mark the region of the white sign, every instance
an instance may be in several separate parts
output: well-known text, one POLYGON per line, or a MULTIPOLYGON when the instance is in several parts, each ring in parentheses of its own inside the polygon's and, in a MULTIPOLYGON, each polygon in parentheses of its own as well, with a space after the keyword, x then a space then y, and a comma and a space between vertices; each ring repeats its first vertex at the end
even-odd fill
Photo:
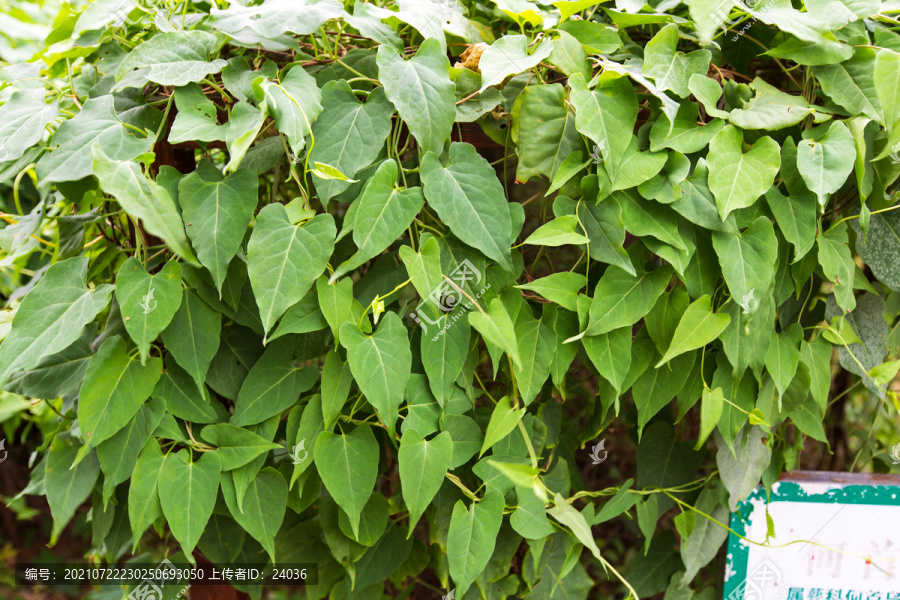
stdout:
POLYGON ((767 503, 765 488, 758 488, 731 517, 731 528, 746 539, 731 533, 729 539, 723 599, 728 600, 900 600, 900 487, 889 485, 835 483, 830 481, 782 481, 775 483, 767 503), (766 508, 774 526, 774 535, 766 542, 767 527, 766 508))

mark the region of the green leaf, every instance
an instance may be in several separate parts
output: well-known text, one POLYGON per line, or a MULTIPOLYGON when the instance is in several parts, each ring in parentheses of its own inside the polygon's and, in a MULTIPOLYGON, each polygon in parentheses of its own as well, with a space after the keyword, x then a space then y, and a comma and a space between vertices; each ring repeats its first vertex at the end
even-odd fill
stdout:
POLYGON ((0 145, 0 160, 9 161, 18 159, 31 147, 41 141, 47 125, 55 120, 59 111, 58 101, 54 101, 49 104, 45 104, 45 91, 43 87, 36 89, 22 89, 14 91, 0 108, 0 137, 3 141, 0 145))
POLYGON ((211 403, 210 395, 205 385, 199 389, 193 377, 177 364, 170 354, 166 359, 166 369, 150 396, 165 400, 167 411, 177 417, 193 423, 212 423, 218 421, 218 416, 211 403))
POLYGON ((632 136, 626 149, 622 155, 604 163, 605 169, 612 183, 611 191, 623 190, 637 186, 649 180, 662 170, 667 160, 667 152, 640 151, 635 137, 632 136))
MULTIPOLYGON (((264 47, 277 46, 287 40, 286 44, 292 44, 293 38, 285 34, 290 33, 299 36, 307 35, 316 31, 331 19, 338 19, 341 15, 341 4, 333 0, 325 0, 313 4, 299 3, 268 2, 257 6, 245 6, 238 4, 231 4, 225 11, 215 6, 211 7, 209 24, 242 44, 254 46, 263 41, 272 41, 264 47)), ((290 45, 271 48, 275 50, 286 50, 290 45)))
POLYGON ((494 298, 491 302, 487 313, 472 311, 468 313, 470 325, 478 331, 484 339, 507 353, 518 368, 522 368, 514 324, 503 302, 498 298, 494 298))
POLYGON ((429 237, 420 247, 418 252, 413 251, 409 246, 400 246, 399 255, 416 290, 421 298, 428 298, 436 288, 442 284, 440 254, 440 247, 435 237, 429 237))
POLYGON ((355 324, 347 323, 341 327, 341 343, 347 350, 348 361, 352 374, 364 396, 375 409, 379 417, 388 427, 389 432, 393 434, 399 409, 411 370, 412 356, 407 331, 400 318, 396 313, 391 312, 386 314, 375 332, 370 336, 365 335, 355 324))
POLYGON ((436 340, 424 334, 421 336, 420 349, 421 360, 428 378, 430 390, 441 407, 446 406, 452 394, 455 382, 462 371, 469 351, 469 344, 471 336, 471 329, 465 318, 453 322, 450 314, 439 318, 438 322, 439 332, 436 340))
POLYGON ((638 437, 641 438, 641 432, 650 419, 666 406, 684 386, 697 357, 696 351, 689 354, 682 354, 676 357, 668 364, 661 367, 656 367, 646 370, 635 382, 632 388, 632 392, 638 412, 638 437))
POLYGON ((834 292, 838 304, 846 311, 852 311, 856 305, 856 300, 853 291, 853 285, 855 266, 848 243, 847 228, 846 223, 839 223, 820 233, 817 238, 818 261, 821 266, 826 279, 835 283, 834 292))
POLYGON ((546 223, 533 232, 522 244, 545 246, 560 246, 570 244, 580 245, 589 243, 588 238, 583 235, 578 219, 575 215, 564 215, 546 223))
POLYGON ((105 95, 86 100, 76 116, 62 123, 54 134, 51 143, 56 148, 39 159, 36 169, 39 179, 54 182, 76 181, 95 173, 93 165, 94 157, 86 149, 98 144, 107 152, 110 159, 118 161, 128 161, 152 149, 156 137, 152 134, 158 124, 159 111, 132 111, 118 115, 112 95, 105 95), (133 128, 148 132, 139 138, 133 128))
POLYGON ((734 301, 748 311, 753 310, 774 280, 778 244, 771 221, 765 217, 759 217, 742 233, 721 232, 717 231, 712 234, 713 247, 718 257, 723 276, 734 301))
POLYGON ((224 169, 225 173, 233 172, 238 168, 264 123, 266 116, 264 112, 248 102, 238 101, 231 112, 231 118, 227 124, 226 137, 226 143, 230 159, 224 169))
POLYGON ((62 432, 53 438, 48 450, 43 485, 53 520, 53 525, 50 542, 51 547, 55 545, 62 531, 74 516, 78 508, 91 494, 100 472, 98 460, 93 453, 76 465, 73 462, 78 451, 78 445, 75 437, 70 432, 62 432))
POLYGON ((323 483, 335 501, 348 515, 354 534, 358 536, 359 519, 362 511, 372 493, 376 481, 379 456, 379 447, 369 425, 360 423, 350 434, 335 434, 327 431, 320 434, 316 440, 313 453, 316 466, 323 483))
POLYGON ((698 104, 692 103, 682 103, 673 122, 663 113, 650 129, 650 150, 655 152, 667 148, 686 154, 697 152, 706 147, 711 139, 726 125, 722 119, 715 119, 704 125, 698 125, 699 109, 698 104))
POLYGON ((99 180, 103 191, 113 195, 122 207, 130 216, 140 219, 146 231, 163 239, 171 250, 191 264, 197 264, 196 258, 189 245, 181 216, 175 203, 164 188, 144 175, 137 163, 129 161, 117 161, 105 154, 104 147, 97 142, 92 148, 94 158, 93 171, 99 180))
POLYGON ((529 41, 526 35, 510 34, 501 37, 482 52, 478 65, 482 75, 481 92, 491 86, 502 84, 507 77, 530 70, 541 62, 549 57, 554 48, 554 42, 546 37, 529 54, 527 47, 529 41))
POLYGON ((169 324, 175 315, 182 301, 181 268, 180 264, 171 260, 154 276, 147 274, 139 260, 132 257, 122 264, 117 274, 115 294, 124 320, 125 329, 138 346, 143 365, 149 355, 150 346, 169 324))
POLYGON ((228 63, 222 59, 210 59, 210 55, 220 47, 221 43, 215 35, 199 30, 182 31, 159 32, 138 45, 120 64, 117 73, 118 87, 141 87, 145 81, 149 81, 166 86, 183 86, 191 82, 201 81, 209 75, 219 72, 228 63), (137 68, 138 74, 130 73, 137 68))
POLYGON ((574 112, 568 109, 565 101, 566 89, 559 83, 532 85, 527 86, 515 102, 513 110, 513 134, 518 130, 518 138, 531 141, 518 149, 518 163, 516 167, 516 179, 525 182, 542 174, 552 178, 556 175, 565 159, 574 151, 581 148, 582 144, 576 128, 574 112))
POLYGON ((792 194, 787 198, 775 187, 771 187, 765 194, 766 201, 785 239, 794 246, 794 251, 792 263, 796 263, 806 255, 815 243, 817 210, 815 199, 811 194, 792 194))
POLYGON ((472 418, 464 415, 454 415, 444 414, 441 418, 441 429, 449 433, 453 442, 453 453, 450 465, 451 470, 464 464, 477 453, 482 446, 484 437, 482 431, 472 418))
POLYGON ((900 370, 900 359, 886 362, 871 369, 868 372, 869 377, 874 381, 876 385, 884 385, 892 381, 900 370))
POLYGON ((415 187, 406 189, 398 188, 396 183, 398 174, 397 164, 392 158, 381 163, 375 173, 367 183, 361 195, 355 202, 357 209, 353 231, 353 238, 358 250, 354 255, 339 266, 331 277, 329 282, 333 282, 343 274, 356 268, 377 255, 387 248, 406 231, 425 204, 421 188, 415 187))
POLYGON ((384 87, 386 96, 394 105, 417 141, 423 153, 431 151, 441 155, 456 116, 455 87, 449 76, 450 63, 438 40, 427 39, 420 45, 417 53, 411 60, 405 60, 393 47, 386 45, 379 46, 377 56, 379 78, 384 87))
POLYGON ((709 167, 709 187, 714 195, 719 213, 723 221, 733 210, 750 206, 771 187, 780 166, 779 146, 772 138, 765 136, 756 141, 751 149, 745 154, 742 150, 743 133, 735 127, 730 125, 722 129, 710 142, 708 159, 709 167))
POLYGON ((174 101, 177 113, 167 138, 170 144, 175 144, 190 141, 196 141, 201 142, 224 141, 228 125, 218 125, 217 120, 217 111, 215 103, 206 97, 199 85, 195 83, 191 83, 183 87, 176 88, 174 92, 174 101))
POLYGON ((854 49, 852 57, 838 64, 829 62, 813 68, 813 73, 827 96, 840 106, 852 113, 861 113, 872 119, 884 124, 881 104, 876 93, 875 74, 875 53, 873 49, 862 47, 854 49))
POLYGON ((623 224, 628 232, 636 236, 652 236, 667 244, 686 251, 687 247, 678 233, 678 217, 676 213, 658 202, 643 199, 632 191, 614 192, 611 200, 617 203, 621 210, 623 224))
POLYGON ((429 441, 424 440, 422 436, 414 430, 406 430, 402 436, 398 456, 400 478, 404 501, 409 511, 409 538, 424 511, 431 503, 443 483, 445 474, 449 467, 453 450, 453 443, 449 433, 442 432, 429 441))
POLYGON ((179 365, 192 376, 198 388, 203 386, 211 363, 219 347, 222 315, 211 308, 202 300, 193 289, 188 289, 184 295, 181 305, 171 322, 162 333, 164 343, 179 365))
MULTIPOLYGON (((369 165, 377 158, 391 129, 391 118, 393 108, 380 87, 370 93, 365 103, 359 101, 345 80, 327 82, 322 89, 322 112, 312 126, 312 134, 316 141, 309 155, 311 161, 330 165, 350 178, 355 177, 360 170, 369 165)), ((315 181, 317 194, 325 202, 348 188, 351 183, 338 180, 315 181)))
POLYGON ((637 504, 636 512, 640 531, 645 539, 643 555, 646 555, 650 547, 654 532, 655 531, 659 515, 658 497, 652 494, 641 503, 637 504))
POLYGON ((516 337, 522 368, 513 368, 521 397, 524 405, 528 405, 537 397, 549 375, 552 351, 555 344, 554 334, 541 319, 536 319, 530 314, 530 310, 521 310, 515 323, 516 337))
POLYGON ((489 489, 481 500, 467 509, 464 501, 459 500, 454 504, 447 537, 447 554, 449 561, 449 571, 458 592, 462 597, 488 563, 493 553, 502 521, 504 502, 502 494, 494 489, 489 489))
POLYGON ((621 215, 621 208, 617 202, 603 202, 596 204, 580 200, 575 207, 575 211, 589 238, 589 245, 590 257, 594 260, 607 263, 618 267, 632 275, 636 274, 635 269, 623 246, 626 234, 621 215))
POLYGON ((187 226, 188 235, 200 261, 209 271, 220 297, 228 266, 240 247, 257 205, 257 176, 249 170, 240 169, 229 176, 212 180, 204 178, 201 171, 195 171, 182 179, 178 187, 178 198, 187 226))
POLYGON ((527 539, 532 540, 539 540, 548 536, 552 536, 557 531, 547 518, 545 508, 546 502, 537 496, 530 485, 526 487, 516 486, 517 502, 517 507, 510 517, 510 524, 515 531, 527 539))
POLYGON ((264 330, 268 332, 290 306, 300 301, 316 280, 323 272, 333 250, 336 231, 333 217, 327 213, 317 215, 303 226, 292 224, 283 205, 273 202, 260 211, 248 245, 248 270, 250 282, 258 304, 264 330))
POLYGON ((126 344, 120 336, 114 336, 106 340, 92 359, 87 369, 79 395, 78 418, 85 442, 76 459, 76 464, 94 447, 113 436, 132 419, 152 392, 162 373, 162 360, 157 357, 150 358, 144 365, 126 353, 126 344))
POLYGON ((701 424, 700 431, 695 448, 696 451, 701 448, 706 440, 718 424, 722 416, 724 408, 724 395, 721 388, 717 387, 714 389, 704 388, 702 393, 701 410, 701 424))
POLYGON ((588 524, 585 519, 584 515, 571 506, 559 493, 556 493, 553 501, 554 505, 546 510, 548 514, 561 523, 569 528, 581 544, 588 548, 593 556, 599 560, 603 560, 601 556, 595 540, 588 524))
POLYGON ((494 407, 491 416, 479 454, 480 457, 495 444, 508 435, 516 426, 521 420, 526 410, 524 407, 516 409, 512 407, 508 396, 503 396, 494 407))
POLYGON ((691 93, 688 87, 688 82, 693 74, 706 75, 711 57, 710 51, 704 49, 685 54, 676 50, 679 35, 678 25, 671 23, 661 29, 645 46, 644 59, 642 70, 644 75, 653 78, 657 86, 661 89, 669 89, 679 96, 688 97, 691 93))
POLYGON ((631 366, 632 331, 630 326, 625 326, 596 336, 588 335, 582 337, 581 341, 590 360, 601 376, 605 379, 619 392, 624 391, 623 385, 631 366))
POLYGON ((89 260, 86 256, 64 260, 52 265, 22 301, 16 312, 8 335, 0 347, 0 387, 4 387, 13 372, 36 367, 41 359, 64 350, 81 336, 83 328, 97 316, 107 305, 113 292, 113 287, 103 283, 92 289, 87 288, 87 269, 89 260))
POLYGON ((311 125, 322 112, 321 93, 314 78, 300 65, 290 68, 279 83, 272 81, 263 81, 259 86, 266 112, 272 116, 279 131, 287 137, 292 152, 297 156, 305 146, 305 138, 310 133, 311 125))
POLYGON ((214 454, 218 454, 220 466, 223 472, 235 469, 248 463, 261 454, 272 450, 281 448, 281 446, 265 439, 252 431, 224 423, 218 423, 204 427, 200 433, 200 438, 218 447, 214 454))
POLYGON ((704 295, 691 303, 681 317, 676 328, 670 345, 660 361, 656 365, 656 369, 673 358, 688 351, 703 347, 717 338, 732 320, 728 314, 712 312, 711 300, 708 295, 704 295))
POLYGON ((761 441, 765 436, 764 432, 758 427, 748 427, 739 432, 734 445, 737 452, 733 454, 726 444, 720 433, 716 431, 716 441, 718 448, 716 460, 722 481, 729 493, 729 508, 733 513, 737 508, 738 503, 746 499, 756 487, 764 470, 770 465, 772 449, 761 441))
POLYGON ((778 391, 779 405, 782 396, 788 388, 796 373, 800 357, 799 343, 804 336, 799 324, 795 323, 792 327, 785 331, 776 335, 769 345, 765 360, 767 370, 772 377, 778 391))
POLYGON ((230 423, 238 427, 242 427, 262 422, 285 411, 298 401, 302 393, 312 388, 318 378, 318 368, 296 366, 292 359, 291 344, 287 341, 281 344, 273 343, 253 366, 241 386, 230 423))
POLYGON ((853 164, 846 157, 854 157, 856 152, 855 143, 849 129, 840 121, 834 121, 823 135, 817 135, 823 130, 824 126, 807 131, 808 137, 799 142, 797 148, 797 166, 800 174, 809 189, 817 195, 820 206, 824 207, 832 194, 841 188, 853 169, 853 164))
POLYGON ((331 351, 326 356, 321 375, 321 400, 324 426, 324 430, 330 430, 340 414, 343 407, 347 400, 353 380, 352 374, 348 363, 342 361, 337 351, 331 351))
POLYGON ((686 585, 693 581, 699 570, 708 564, 728 537, 728 530, 718 524, 728 522, 729 513, 726 507, 719 503, 717 490, 703 489, 696 503, 697 510, 701 511, 716 521, 703 517, 697 519, 694 527, 687 539, 683 539, 680 549, 681 558, 685 566, 685 571, 680 581, 686 585))
POLYGON ((883 123, 891 135, 892 140, 897 139, 895 134, 900 115, 900 101, 898 101, 898 93, 900 93, 900 54, 892 50, 882 49, 877 52, 874 63, 874 73, 875 91, 883 113, 883 123))
POLYGON ((93 353, 91 344, 97 335, 97 324, 93 323, 84 328, 82 336, 72 344, 60 352, 43 357, 34 368, 14 373, 5 389, 14 394, 36 398, 56 398, 78 391, 93 353))
POLYGON ((588 325, 585 331, 585 335, 597 335, 634 324, 650 311, 658 298, 664 291, 672 275, 673 269, 669 266, 663 266, 648 272, 642 272, 636 275, 631 275, 616 266, 608 268, 596 286, 590 308, 588 325))
POLYGON ((749 88, 756 91, 756 95, 747 101, 743 101, 744 107, 734 109, 727 118, 731 124, 746 130, 760 129, 771 130, 783 129, 797 124, 815 111, 815 106, 810 104, 804 98, 786 93, 774 87, 757 77, 750 83, 749 88))
POLYGON ((422 163, 421 173, 425 196, 429 204, 460 240, 479 250, 507 270, 512 269, 509 245, 512 229, 511 219, 502 186, 493 168, 476 150, 472 145, 465 143, 452 143, 449 152, 449 163, 445 168, 435 154, 426 154, 422 163))
POLYGON ((588 87, 583 76, 579 73, 569 77, 568 82, 571 89, 571 100, 576 112, 575 125, 577 130, 596 144, 595 154, 599 154, 605 160, 610 160, 625 153, 629 143, 638 112, 638 105, 633 86, 624 78, 608 75, 600 77, 596 89, 592 91, 588 87))
POLYGON ((158 494, 163 514, 175 539, 179 542, 187 558, 192 561, 192 552, 206 527, 215 505, 219 486, 221 468, 218 452, 205 452, 197 462, 191 462, 187 450, 166 455, 158 480, 158 494))
POLYGON ((163 515, 158 492, 158 486, 165 460, 156 438, 151 437, 141 450, 137 458, 129 487, 128 498, 128 514, 134 541, 133 545, 136 549, 143 533, 155 520, 163 515))
POLYGON ((139 454, 158 425, 166 409, 164 401, 155 399, 143 405, 134 417, 115 435, 97 446, 97 457, 104 475, 103 492, 104 510, 115 491, 115 487, 131 477, 135 469, 139 454))
POLYGON ((275 537, 281 526, 287 505, 288 495, 288 487, 281 473, 272 467, 263 468, 251 481, 244 497, 243 511, 238 505, 235 493, 235 486, 231 478, 227 474, 221 478, 222 493, 229 511, 239 525, 263 546, 274 564, 276 560, 275 547, 275 537))
POLYGON ((571 311, 576 311, 576 299, 579 292, 586 285, 586 278, 581 273, 565 272, 554 273, 532 281, 527 284, 517 285, 516 288, 535 292, 547 299, 571 311))

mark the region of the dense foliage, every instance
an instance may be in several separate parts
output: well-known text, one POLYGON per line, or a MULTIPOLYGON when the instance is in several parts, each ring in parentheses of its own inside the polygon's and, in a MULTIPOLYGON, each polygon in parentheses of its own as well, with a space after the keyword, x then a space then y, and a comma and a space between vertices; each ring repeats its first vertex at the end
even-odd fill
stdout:
POLYGON ((8 299, 0 348, 0 418, 10 446, 31 444, 31 483, 10 505, 24 517, 28 495, 45 495, 53 518, 52 545, 89 500, 86 552, 93 560, 202 553, 214 562, 318 562, 319 584, 305 588, 308 598, 436 597, 453 588, 457 599, 586 598, 589 592, 710 599, 730 511, 760 482, 769 486, 805 452, 827 452, 829 411, 853 398, 865 427, 843 469, 889 470, 879 427, 892 434, 899 402, 890 385, 898 370, 900 213, 893 211, 900 164, 900 49, 895 0, 660 1, 438 1, 164 0, 29 3, 6 0, 0 46, 0 145, 2 289, 8 299))

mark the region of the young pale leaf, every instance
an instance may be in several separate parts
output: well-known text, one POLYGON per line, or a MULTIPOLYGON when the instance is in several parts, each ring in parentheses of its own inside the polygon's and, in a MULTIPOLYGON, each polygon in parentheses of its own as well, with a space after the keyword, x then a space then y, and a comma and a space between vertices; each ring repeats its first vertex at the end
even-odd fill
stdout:
POLYGON ((688 351, 703 347, 717 338, 730 322, 730 315, 722 313, 713 313, 711 305, 711 300, 708 295, 704 295, 692 303, 682 315, 675 330, 671 343, 660 361, 656 365, 656 369, 673 358, 688 351))
POLYGON ((385 315, 374 334, 367 336, 354 323, 345 323, 341 328, 341 343, 347 350, 348 361, 352 374, 364 396, 375 409, 379 417, 389 428, 389 432, 393 434, 400 405, 403 399, 403 394, 411 372, 412 355, 407 331, 397 313, 390 312, 385 315))
POLYGON ((141 356, 142 365, 146 363, 151 344, 171 322, 182 302, 181 266, 178 262, 170 261, 154 276, 147 274, 139 260, 131 257, 121 266, 117 274, 115 294, 124 320, 125 329, 138 346, 141 356))
POLYGON ((265 332, 270 331, 275 322, 292 305, 300 301, 315 281, 323 272, 333 250, 336 231, 333 217, 329 213, 320 214, 301 226, 292 224, 283 205, 273 202, 260 211, 248 245, 248 269, 250 282, 256 298, 265 332))
POLYGON ((874 381, 876 385, 884 385, 892 381, 900 370, 900 360, 895 360, 891 361, 888 361, 869 370, 868 375, 874 381))
POLYGON ((508 396, 503 396, 494 407, 491 416, 479 454, 479 458, 489 449, 495 444, 504 438, 515 429, 517 425, 522 419, 527 409, 523 408, 513 409, 508 396))
POLYGON ((216 288, 220 295, 230 262, 238 251, 257 205, 257 176, 249 170, 240 169, 223 179, 219 177, 213 179, 205 178, 199 170, 184 177, 178 185, 178 202, 181 207, 188 234, 200 262, 209 270, 216 288))
POLYGON ((569 244, 580 245, 589 243, 589 239, 583 235, 583 231, 575 215, 563 215, 543 225, 533 232, 523 243, 532 245, 547 246, 560 246, 569 244))
POLYGON ((409 511, 409 532, 407 537, 411 536, 421 516, 429 505, 440 488, 450 464, 453 450, 453 443, 449 433, 445 431, 426 441, 417 431, 410 429, 403 433, 398 454, 399 471, 404 501, 409 511))
POLYGON ((463 500, 459 500, 454 504, 447 537, 447 553, 449 561, 449 571, 459 593, 462 597, 468 589, 487 565, 493 553, 502 521, 504 504, 503 495, 495 489, 489 489, 481 500, 467 509, 463 500))
POLYGON ((586 281, 585 276, 579 273, 565 271, 558 273, 554 273, 539 279, 534 280, 529 283, 515 286, 519 289, 529 290, 537 293, 549 300, 556 303, 570 311, 576 311, 576 299, 580 290, 584 288, 586 281))
POLYGON ((55 100, 49 104, 45 104, 45 91, 42 87, 38 89, 23 89, 14 91, 0 108, 0 141, 0 160, 5 161, 15 160, 22 156, 27 150, 41 140, 45 132, 45 127, 57 118, 59 106, 55 100))
POLYGON ((714 389, 706 388, 702 391, 701 410, 701 423, 700 432, 695 446, 695 450, 700 448, 718 424, 723 412, 724 406, 724 395, 722 389, 718 387, 714 389))
POLYGON ((362 511, 372 493, 376 481, 379 456, 379 447, 369 425, 360 423, 350 434, 321 433, 315 443, 313 454, 316 467, 325 486, 335 501, 348 515, 354 535, 358 536, 359 519, 362 511))
POLYGON ((322 112, 321 93, 314 78, 298 65, 291 68, 280 82, 268 80, 262 82, 259 87, 267 113, 273 118, 279 131, 287 137, 291 150, 295 156, 299 156, 306 143, 305 138, 310 133, 311 125, 322 112))
POLYGON ((571 506, 559 493, 556 493, 553 501, 554 505, 547 509, 547 513, 562 524, 568 527, 578 540, 582 544, 590 550, 593 556, 600 560, 602 560, 599 550, 584 515, 571 506))
POLYGON ((114 435, 132 419, 152 392, 162 373, 162 359, 153 356, 143 365, 135 358, 127 354, 125 341, 117 335, 105 341, 89 364, 79 396, 78 417, 82 432, 86 440, 76 459, 77 465, 91 449, 114 435))
POLYGON ((221 468, 218 452, 204 452, 198 461, 191 462, 187 450, 166 455, 157 483, 159 499, 162 510, 173 536, 180 544, 189 560, 193 560, 192 552, 206 527, 214 508, 219 487, 221 468))

